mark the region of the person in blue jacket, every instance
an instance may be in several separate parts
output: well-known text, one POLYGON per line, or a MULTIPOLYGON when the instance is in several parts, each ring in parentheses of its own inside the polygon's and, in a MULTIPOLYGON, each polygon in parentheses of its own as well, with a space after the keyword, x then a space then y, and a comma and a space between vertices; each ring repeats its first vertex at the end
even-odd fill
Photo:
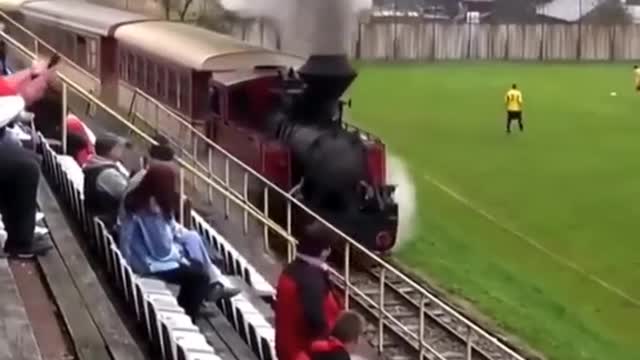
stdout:
POLYGON ((134 272, 142 276, 155 277, 180 286, 177 302, 185 309, 185 313, 194 319, 199 315, 201 306, 206 300, 213 301, 222 298, 229 298, 238 294, 239 290, 225 287, 220 281, 221 274, 219 269, 212 264, 206 247, 198 234, 179 225, 175 220, 175 215, 179 210, 179 196, 176 191, 176 170, 168 164, 154 164, 146 172, 139 185, 126 195, 124 202, 124 217, 120 225, 119 233, 121 253, 134 272))

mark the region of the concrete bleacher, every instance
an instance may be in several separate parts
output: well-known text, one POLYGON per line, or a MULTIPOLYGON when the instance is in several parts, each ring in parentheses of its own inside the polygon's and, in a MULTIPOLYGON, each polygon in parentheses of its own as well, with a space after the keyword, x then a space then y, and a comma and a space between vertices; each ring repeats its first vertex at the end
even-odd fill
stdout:
MULTIPOLYGON (((114 240, 100 220, 93 218, 87 213, 82 192, 84 177, 80 168, 71 157, 57 155, 43 138, 41 149, 44 160, 43 170, 52 181, 51 186, 56 189, 87 236, 87 241, 103 263, 116 288, 144 329, 152 347, 164 359, 184 359, 215 360, 221 358, 205 337, 202 330, 196 326, 178 305, 173 290, 162 281, 136 276, 123 258, 114 240)), ((274 345, 273 313, 268 304, 272 303, 275 296, 275 290, 219 233, 193 210, 191 216, 193 228, 201 234, 210 247, 222 255, 224 259, 224 269, 228 275, 221 281, 227 285, 240 286, 244 291, 233 299, 219 301, 217 305, 231 325, 257 358, 263 360, 276 359, 274 345)))
MULTIPOLYGON (((25 306, 21 298, 11 270, 8 261, 6 257, 0 257, 0 300, 0 359, 11 359, 38 360, 42 359, 40 352, 36 343, 35 337, 26 312, 25 306)), ((0 229, 5 228, 0 217, 0 219, 0 229)), ((6 237, 0 239, 1 246, 6 237)), ((0 236, 4 236, 1 232, 0 236)))

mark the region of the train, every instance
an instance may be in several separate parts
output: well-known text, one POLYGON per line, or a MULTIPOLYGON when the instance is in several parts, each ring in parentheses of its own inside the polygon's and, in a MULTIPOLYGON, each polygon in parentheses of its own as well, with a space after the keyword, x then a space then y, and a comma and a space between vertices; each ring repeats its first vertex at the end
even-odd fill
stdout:
MULTIPOLYGON (((81 68, 62 63, 61 71, 77 83, 97 95, 106 103, 124 109, 132 106, 136 91, 142 92, 169 109, 173 115, 150 114, 147 99, 137 99, 134 110, 142 116, 155 116, 161 130, 170 134, 178 131, 172 116, 179 116, 238 159, 368 249, 380 254, 389 253, 396 243, 398 222, 398 205, 394 199, 395 186, 386 182, 386 146, 381 139, 344 122, 344 107, 350 104, 341 98, 358 74, 344 54, 312 54, 306 58, 280 51, 254 46, 231 37, 186 23, 169 21, 89 3, 70 0, 1 0, 0 7, 4 14, 23 26, 81 68)), ((4 31, 32 49, 46 55, 47 49, 40 48, 18 27, 7 20, 4 31)), ((260 184, 252 183, 250 190, 256 204, 263 200, 260 184)), ((16 52, 7 52, 7 61, 19 65, 28 61, 16 52)), ((284 222, 284 207, 278 205, 270 214, 277 222, 284 222)), ((297 209, 296 229, 313 219, 297 209)))

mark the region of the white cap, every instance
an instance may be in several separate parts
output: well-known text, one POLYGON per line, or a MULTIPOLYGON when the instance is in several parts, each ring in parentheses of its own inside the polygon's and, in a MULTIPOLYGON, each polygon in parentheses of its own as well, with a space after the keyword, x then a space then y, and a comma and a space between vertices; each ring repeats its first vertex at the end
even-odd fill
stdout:
POLYGON ((20 96, 5 96, 0 98, 0 128, 5 126, 9 123, 18 115, 23 111, 26 105, 24 99, 20 96))

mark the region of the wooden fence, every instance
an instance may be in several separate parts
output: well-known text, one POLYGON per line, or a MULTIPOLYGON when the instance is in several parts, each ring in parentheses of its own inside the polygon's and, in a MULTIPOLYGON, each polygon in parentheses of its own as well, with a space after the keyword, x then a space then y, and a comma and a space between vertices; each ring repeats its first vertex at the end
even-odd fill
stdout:
MULTIPOLYGON (((359 31, 352 35, 350 57, 368 60, 413 60, 426 61, 449 60, 527 60, 531 61, 554 60, 574 61, 579 60, 619 61, 640 59, 640 24, 619 25, 554 24, 452 24, 429 22, 410 22, 406 21, 388 22, 376 21, 360 25, 359 31)), ((244 22, 233 27, 233 35, 249 42, 266 47, 276 48, 277 40, 276 32, 260 22, 244 22)), ((282 40, 283 49, 303 54, 309 51, 299 40, 294 46, 282 40)))

